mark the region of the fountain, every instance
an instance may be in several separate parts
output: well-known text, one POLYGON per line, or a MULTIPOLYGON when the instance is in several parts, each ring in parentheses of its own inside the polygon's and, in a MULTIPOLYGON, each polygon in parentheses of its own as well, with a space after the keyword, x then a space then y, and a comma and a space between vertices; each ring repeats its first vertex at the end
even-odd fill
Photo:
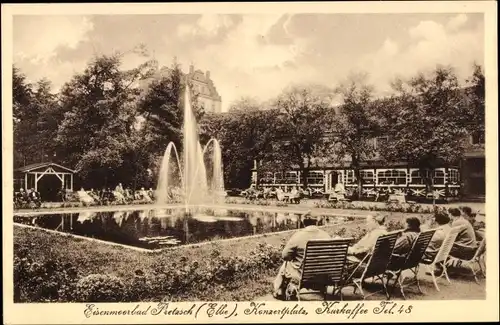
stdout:
POLYGON ((194 213, 194 207, 206 204, 212 204, 219 205, 223 203, 225 194, 224 189, 221 148, 217 139, 213 138, 203 147, 199 141, 197 123, 191 107, 190 94, 187 86, 184 93, 184 112, 182 161, 179 157, 179 153, 174 143, 170 142, 167 146, 161 164, 156 194, 156 204, 160 205, 164 205, 172 202, 174 194, 178 194, 181 198, 182 202, 185 206, 186 213, 194 213), (211 166, 208 170, 205 161, 205 157, 210 148, 212 152, 211 166), (177 173, 177 184, 175 181, 174 173, 177 173), (175 187, 180 188, 180 191, 174 191, 175 187), (176 164, 172 164, 172 156, 176 164))

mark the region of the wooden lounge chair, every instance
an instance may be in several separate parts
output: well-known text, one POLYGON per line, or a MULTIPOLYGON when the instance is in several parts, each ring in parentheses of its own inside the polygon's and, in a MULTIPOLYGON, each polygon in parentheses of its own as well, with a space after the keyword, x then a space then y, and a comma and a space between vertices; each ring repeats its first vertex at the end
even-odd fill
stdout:
POLYGON ((437 291, 440 291, 439 287, 437 283, 437 279, 445 276, 448 282, 452 283, 451 282, 448 275, 446 265, 446 261, 448 260, 449 254, 455 241, 458 234, 462 227, 454 227, 449 231, 437 253, 433 258, 424 258, 419 262, 424 265, 427 271, 431 274, 433 281, 435 287, 437 291), (443 271, 437 278, 435 274, 436 269, 436 265, 440 265, 442 267, 443 271))
POLYGON ((372 278, 372 279, 377 278, 382 281, 385 293, 389 299, 389 293, 388 293, 384 275, 391 260, 396 241, 401 231, 396 231, 379 237, 371 253, 368 254, 358 265, 353 271, 346 281, 346 286, 350 285, 354 285, 354 292, 355 294, 358 288, 364 300, 366 297, 363 291, 363 283, 365 279, 372 278))
POLYGON ((409 270, 413 273, 414 283, 416 283, 420 293, 422 292, 418 278, 418 273, 420 261, 423 259, 425 252, 436 230, 437 229, 432 229, 420 233, 414 241, 410 250, 405 257, 399 259, 393 258, 386 273, 387 281, 388 284, 391 278, 395 279, 388 298, 390 298, 396 286, 399 286, 403 298, 406 299, 403 282, 405 278, 404 271, 409 270))
POLYGON ((477 273, 475 269, 475 264, 477 264, 483 277, 485 273, 481 263, 481 259, 484 258, 486 250, 485 239, 482 239, 479 244, 474 255, 471 259, 462 259, 449 255, 450 262, 456 262, 458 266, 465 265, 470 268, 477 284, 479 282, 477 277, 477 273))
POLYGON ((301 270, 301 278, 298 285, 289 282, 286 292, 286 300, 291 300, 295 296, 300 302, 300 290, 304 288, 314 290, 303 294, 319 293, 323 294, 324 299, 326 299, 327 291, 327 287, 333 286, 333 295, 341 294, 342 283, 346 262, 347 252, 349 245, 353 240, 351 237, 346 239, 318 240, 311 240, 307 243, 301 270))

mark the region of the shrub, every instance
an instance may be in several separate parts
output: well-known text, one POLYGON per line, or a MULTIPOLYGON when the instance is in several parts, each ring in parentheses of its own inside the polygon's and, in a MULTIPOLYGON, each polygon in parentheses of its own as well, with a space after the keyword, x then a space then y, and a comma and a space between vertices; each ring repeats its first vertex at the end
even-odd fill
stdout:
MULTIPOLYGON (((196 254, 187 254, 174 258, 169 254, 158 254, 148 261, 143 269, 120 270, 120 278, 107 273, 95 265, 93 251, 71 250, 62 252, 59 260, 70 261, 79 266, 79 275, 71 264, 60 263, 53 255, 50 249, 43 249, 41 255, 39 248, 46 244, 44 236, 27 238, 15 247, 15 276, 16 302, 69 301, 102 302, 137 301, 197 299, 214 299, 223 295, 227 299, 228 292, 234 291, 239 292, 249 283, 263 287, 268 278, 275 275, 276 271, 282 262, 281 252, 288 238, 283 236, 279 246, 267 244, 264 239, 244 249, 243 256, 223 254, 223 250, 227 250, 227 245, 220 243, 213 243, 209 249, 205 250, 202 257, 196 254)), ((357 241, 367 232, 364 221, 353 217, 346 217, 341 220, 352 222, 325 229, 330 233, 344 238, 352 237, 357 241)), ((392 221, 395 217, 388 220, 388 227, 402 229, 404 221, 392 221)), ((238 300, 247 297, 242 295, 238 300)))
POLYGON ((70 301, 74 299, 75 283, 78 274, 76 268, 69 263, 62 263, 59 261, 50 259, 43 261, 34 261, 29 255, 29 248, 23 247, 17 249, 14 258, 14 301, 19 302, 21 301, 28 302, 59 301, 57 300, 70 301))
POLYGON ((125 296, 125 287, 123 281, 119 278, 114 276, 101 274, 91 274, 80 279, 77 283, 76 287, 77 295, 77 300, 85 302, 117 302, 122 301, 125 296))

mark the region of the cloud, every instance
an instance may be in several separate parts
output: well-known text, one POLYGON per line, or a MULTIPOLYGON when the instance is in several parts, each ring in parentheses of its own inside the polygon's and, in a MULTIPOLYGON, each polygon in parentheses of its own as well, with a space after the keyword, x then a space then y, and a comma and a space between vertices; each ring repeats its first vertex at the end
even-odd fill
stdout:
POLYGON ((468 19, 467 15, 463 14, 459 14, 453 18, 448 22, 447 26, 449 30, 456 30, 463 26, 468 20, 468 19))
POLYGON ((314 72, 307 67, 297 69, 296 60, 305 50, 307 45, 305 40, 297 37, 286 43, 270 41, 270 30, 278 24, 282 24, 285 32, 290 18, 279 15, 268 14, 266 15, 244 15, 236 25, 231 25, 228 21, 234 21, 226 16, 216 15, 201 17, 195 26, 181 26, 177 29, 185 37, 205 36, 210 37, 216 34, 223 28, 231 27, 220 41, 207 44, 201 51, 192 51, 192 55, 182 56, 180 62, 189 64, 192 62, 197 66, 211 71, 212 78, 223 98, 223 106, 227 108, 233 101, 243 96, 255 96, 264 100, 276 95, 291 82, 299 78, 308 79, 314 72))
MULTIPOLYGON (((483 64, 484 30, 481 15, 442 15, 430 20, 421 15, 336 15, 296 14, 204 15, 128 15, 66 16, 21 16, 14 19, 14 50, 15 62, 32 82, 46 76, 53 82, 55 90, 75 73, 81 72, 93 55, 129 51, 139 43, 144 43, 154 59, 161 65, 170 66, 175 56, 186 73, 192 63, 196 69, 208 70, 222 98, 223 110, 240 97, 249 96, 265 100, 277 96, 289 84, 323 84, 333 88, 353 70, 363 70, 369 73, 377 88, 387 88, 391 79, 397 76, 407 77, 423 70, 433 68, 438 64, 449 64, 455 66, 460 77, 469 75, 472 61, 483 64)), ((146 61, 145 57, 130 53, 123 59, 123 68, 132 68, 146 61)))
POLYGON ((201 15, 195 24, 180 24, 177 29, 177 33, 179 37, 202 36, 209 37, 213 37, 217 35, 221 29, 230 27, 233 23, 229 15, 201 15))
POLYGON ((21 72, 25 73, 29 82, 35 82, 43 78, 45 78, 51 81, 53 91, 58 91, 64 82, 68 81, 72 77, 74 73, 81 70, 85 66, 86 62, 89 58, 82 58, 69 60, 61 60, 58 56, 58 52, 64 49, 73 51, 79 48, 82 43, 87 40, 89 32, 93 30, 94 26, 89 18, 82 16, 17 16, 14 20, 13 55, 14 63, 21 68, 21 72))
POLYGON ((391 80, 396 77, 408 78, 420 72, 424 72, 434 68, 440 64, 454 67, 458 77, 463 80, 472 73, 472 62, 483 64, 483 46, 483 24, 479 24, 473 29, 459 29, 467 20, 467 16, 459 15, 452 18, 446 23, 440 24, 434 21, 422 21, 408 30, 406 39, 410 42, 405 47, 399 45, 390 39, 386 39, 377 51, 365 55, 360 61, 360 66, 364 70, 369 72, 372 81, 381 92, 389 91, 391 80))
POLYGON ((74 49, 83 41, 87 39, 87 33, 93 29, 93 25, 87 17, 77 16, 40 16, 38 17, 26 16, 15 17, 14 24, 14 57, 19 60, 29 60, 35 63, 46 62, 56 55, 56 50, 60 47, 66 47, 74 49))

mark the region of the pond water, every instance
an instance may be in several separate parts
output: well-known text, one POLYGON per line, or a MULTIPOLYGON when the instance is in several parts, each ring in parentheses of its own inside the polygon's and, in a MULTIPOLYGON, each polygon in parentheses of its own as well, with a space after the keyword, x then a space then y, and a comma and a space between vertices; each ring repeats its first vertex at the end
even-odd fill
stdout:
MULTIPOLYGON (((14 222, 98 239, 147 249, 157 249, 220 239, 239 237, 302 228, 301 215, 296 213, 256 212, 229 210, 210 210, 200 211, 188 215, 181 209, 174 209, 162 210, 152 209, 148 210, 101 212, 89 212, 75 213, 14 216, 14 222)), ((345 222, 346 217, 324 216, 319 218, 318 225, 334 224, 345 222)))

